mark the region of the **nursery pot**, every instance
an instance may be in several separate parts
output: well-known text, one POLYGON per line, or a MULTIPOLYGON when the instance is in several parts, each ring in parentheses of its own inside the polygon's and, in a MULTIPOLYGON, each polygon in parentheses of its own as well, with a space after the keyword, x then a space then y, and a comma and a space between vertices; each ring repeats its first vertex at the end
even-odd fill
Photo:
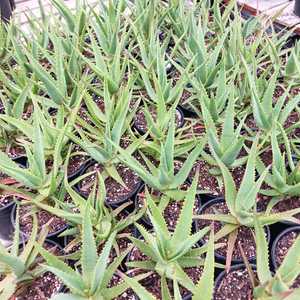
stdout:
POLYGON ((89 163, 90 159, 87 159, 78 169, 72 172, 68 173, 68 181, 70 182, 78 177, 82 174, 83 174, 84 171, 89 163))
POLYGON ((300 0, 295 0, 294 12, 299 18, 300 16, 300 0))
MULTIPOLYGON (((243 264, 237 264, 239 265, 232 266, 227 274, 226 270, 222 271, 217 277, 215 281, 215 292, 216 292, 222 282, 223 279, 231 272, 244 269, 247 270, 245 265, 243 264)), ((252 264, 251 265, 252 270, 256 270, 256 266, 252 264)), ((245 298, 240 298, 239 296, 241 295, 236 295, 237 297, 236 299, 247 299, 245 298)), ((244 288, 240 290, 242 291, 241 292, 245 289, 244 288)), ((237 284, 239 283, 234 283, 237 284)), ((242 278, 244 278, 243 276, 242 278)), ((225 286, 224 288, 226 288, 225 286)))
POLYGON ((23 155, 19 155, 19 156, 12 158, 13 161, 20 165, 20 166, 25 168, 28 167, 28 159, 27 157, 23 155))
POLYGON ((274 241, 272 246, 271 253, 271 260, 275 271, 276 270, 277 270, 279 266, 276 260, 276 249, 279 242, 285 235, 287 235, 292 232, 296 232, 296 233, 300 234, 300 226, 293 226, 295 227, 290 227, 281 232, 274 241))
POLYGON ((5 22, 9 21, 10 17, 11 19, 12 12, 15 7, 15 1, 13 0, 1 0, 0 3, 0 7, 1 19, 5 22))
MULTIPOLYGON (((222 197, 218 197, 213 199, 212 199, 207 202, 202 206, 201 207, 199 211, 199 215, 204 214, 204 211, 209 207, 213 205, 221 202, 225 202, 225 199, 222 197)), ((226 256, 224 256, 215 251, 215 256, 216 260, 222 263, 225 263, 226 261, 226 256)), ((231 263, 234 265, 239 265, 244 263, 243 258, 232 258, 232 259, 231 263)), ((270 230, 269 226, 264 226, 268 243, 270 243, 270 239, 271 233, 270 235, 270 230)), ((255 264, 256 260, 256 256, 248 258, 249 262, 255 264)), ((200 230, 198 222, 195 221, 196 232, 200 230)), ((204 240, 203 240, 199 242, 203 244, 207 242, 204 240)))
MULTIPOLYGON (((68 228, 68 224, 64 225, 66 226, 63 226, 59 229, 51 233, 48 233, 47 237, 46 237, 47 239, 59 237, 57 236, 68 228)), ((15 203, 10 214, 11 225, 13 228, 14 231, 16 220, 16 210, 17 206, 15 203)), ((24 241, 27 241, 30 235, 29 235, 25 233, 20 230, 20 232, 21 236, 24 241)))
POLYGON ((6 247, 10 245, 13 237, 14 231, 14 227, 11 222, 11 213, 14 206, 14 202, 10 203, 7 206, 0 209, 0 242, 6 247))
MULTIPOLYGON (((112 208, 116 208, 123 204, 131 199, 134 199, 136 194, 140 188, 142 181, 139 177, 139 183, 137 183, 133 190, 129 193, 121 197, 117 200, 112 202, 108 201, 106 197, 105 202, 107 206, 112 208)), ((90 167, 97 163, 97 162, 93 160, 88 163, 80 174, 80 176, 84 175, 90 167)), ((81 191, 80 186, 80 182, 78 182, 74 187, 75 189, 82 197, 87 198, 87 195, 83 192, 81 191)))
MULTIPOLYGON (((29 299, 36 299, 36 294, 38 294, 41 288, 45 288, 49 287, 51 289, 49 291, 53 293, 53 297, 56 294, 61 293, 65 293, 66 289, 63 283, 60 280, 58 286, 54 285, 51 285, 47 278, 42 278, 44 279, 39 281, 42 282, 42 286, 37 285, 34 291, 37 291, 31 295, 27 298, 29 290, 25 290, 20 294, 16 294, 16 291, 15 294, 11 297, 14 299, 24 299, 24 298, 29 299), (55 290, 52 290, 54 286, 55 290)), ((62 255, 63 251, 62 247, 58 244, 50 240, 46 239, 43 244, 43 245, 48 244, 50 248, 54 248, 58 249, 60 255, 62 255)), ((22 246, 21 244, 19 248, 22 252, 25 245, 23 244, 22 246)), ((39 277, 43 277, 44 275, 45 274, 41 274, 37 276, 39 277)), ((29 281, 28 286, 32 285, 29 281)), ((26 282, 25 285, 27 284, 26 282)))

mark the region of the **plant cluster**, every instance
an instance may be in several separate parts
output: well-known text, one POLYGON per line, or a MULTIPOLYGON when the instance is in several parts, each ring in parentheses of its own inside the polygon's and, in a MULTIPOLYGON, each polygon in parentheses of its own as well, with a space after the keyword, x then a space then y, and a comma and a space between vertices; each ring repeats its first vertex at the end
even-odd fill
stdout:
POLYGON ((10 24, 0 24, 0 299, 7 300, 101 300, 160 299, 165 300, 298 299, 300 295, 299 227, 292 227, 300 224, 300 76, 299 44, 291 32, 276 28, 271 21, 259 16, 243 19, 237 1, 127 0, 102 1, 92 8, 84 1, 77 1, 76 10, 72 10, 61 0, 51 0, 57 14, 48 17, 41 5, 41 19, 28 15, 29 30, 25 31, 13 20, 10 24), (287 234, 276 238, 286 227, 290 227, 287 234))

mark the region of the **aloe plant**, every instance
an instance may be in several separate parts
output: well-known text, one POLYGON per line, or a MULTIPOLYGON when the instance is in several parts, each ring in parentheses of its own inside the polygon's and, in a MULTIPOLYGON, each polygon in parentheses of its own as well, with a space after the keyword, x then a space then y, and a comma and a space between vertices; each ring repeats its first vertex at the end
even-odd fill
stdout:
MULTIPOLYGON (((116 234, 114 231, 108 239, 99 257, 97 253, 97 246, 94 235, 91 220, 90 212, 87 205, 84 216, 82 236, 82 245, 80 263, 80 270, 74 270, 54 255, 50 253, 39 245, 36 245, 40 253, 48 264, 43 266, 44 270, 52 272, 63 281, 63 282, 70 290, 70 294, 61 294, 55 295, 52 299, 87 299, 113 299, 126 290, 129 286, 126 282, 124 274, 124 282, 114 287, 108 288, 107 286, 118 267, 125 257, 130 249, 119 256, 109 265, 107 265, 110 253, 116 234)), ((135 279, 131 279, 130 282, 134 281, 134 286, 138 284, 135 279)), ((148 297, 148 299, 154 299, 148 297)))
POLYGON ((292 289, 291 287, 300 273, 299 263, 300 259, 299 255, 300 243, 300 237, 298 237, 289 250, 282 263, 275 272, 274 275, 270 269, 269 264, 268 244, 266 240, 265 234, 263 229, 258 220, 255 224, 256 245, 257 251, 257 274, 259 282, 257 286, 254 287, 254 298, 259 300, 288 299, 290 300, 299 298, 299 289, 292 289))
MULTIPOLYGON (((86 130, 77 129, 80 137, 70 132, 66 133, 69 138, 83 149, 87 154, 104 167, 104 174, 113 178, 122 185, 124 184, 122 179, 118 173, 116 166, 120 161, 116 150, 110 142, 120 145, 121 140, 127 129, 129 124, 132 119, 134 114, 134 108, 132 112, 129 111, 129 103, 132 94, 131 87, 131 83, 122 88, 116 96, 110 96, 108 84, 106 81, 104 84, 104 98, 105 109, 104 113, 94 102, 89 95, 86 94, 85 100, 91 120, 94 126, 91 126, 87 124, 79 118, 77 120, 86 130)), ((129 153, 133 153, 137 147, 136 143, 133 143, 125 150, 129 153)))
POLYGON ((262 184, 268 172, 268 168, 267 167, 257 180, 255 180, 256 161, 258 144, 259 137, 257 137, 254 142, 251 148, 248 159, 245 172, 240 186, 238 190, 236 188, 235 183, 229 170, 214 152, 214 154, 222 173, 225 189, 225 202, 228 208, 229 212, 228 214, 206 214, 194 216, 197 219, 222 222, 223 228, 217 233, 217 240, 225 236, 231 236, 230 241, 228 244, 228 249, 232 249, 227 254, 227 263, 230 263, 230 253, 233 249, 237 235, 237 231, 241 226, 245 226, 249 228, 254 228, 256 220, 263 226, 270 225, 282 221, 288 221, 297 223, 298 221, 295 215, 300 212, 300 209, 295 209, 280 213, 274 213, 267 211, 257 211, 257 198, 262 184))
MULTIPOLYGON (((272 74, 271 79, 262 77, 258 80, 246 64, 245 59, 241 57, 244 66, 246 70, 246 75, 248 84, 249 84, 251 96, 251 103, 253 112, 253 116, 257 127, 267 133, 271 132, 270 131, 277 122, 284 126, 285 122, 293 110, 295 110, 298 105, 300 98, 297 96, 293 97, 286 105, 285 102, 292 84, 289 85, 285 90, 282 96, 281 95, 274 105, 273 103, 273 97, 275 90, 277 86, 277 82, 279 74, 279 68, 277 67, 272 74), (261 86, 266 87, 261 91, 261 86)), ((269 72, 265 73, 269 75, 269 72)))
MULTIPOLYGON (((297 161, 295 156, 293 156, 291 148, 289 138, 280 124, 276 127, 274 127, 271 133, 272 157, 272 167, 266 177, 265 182, 268 184, 269 188, 262 191, 262 193, 271 196, 275 197, 275 195, 279 199, 285 196, 298 196, 300 191, 300 179, 299 170, 300 162, 297 161), (284 152, 280 149, 278 132, 277 127, 279 128, 280 135, 282 138, 285 148, 284 152)), ((258 161, 259 167, 259 171, 262 172, 263 168, 263 164, 260 160, 258 161)))
POLYGON ((14 236, 13 238, 12 245, 7 249, 0 244, 0 273, 3 278, 0 282, 0 295, 1 299, 6 300, 10 299, 15 292, 18 286, 22 285, 22 283, 33 280, 42 273, 42 271, 37 264, 37 258, 38 252, 35 246, 36 240, 39 244, 43 244, 47 235, 47 226, 45 226, 38 236, 38 227, 36 215, 33 215, 33 225, 31 234, 25 246, 21 247, 20 233, 18 213, 18 208, 17 213, 14 236))
MULTIPOLYGON (((202 105, 202 112, 208 139, 209 146, 211 150, 222 162, 226 167, 231 168, 235 167, 244 162, 246 158, 245 157, 239 158, 238 157, 244 145, 245 139, 241 134, 241 131, 243 126, 243 122, 242 120, 235 130, 235 127, 234 129, 236 120, 235 107, 235 102, 231 93, 224 114, 225 114, 222 126, 222 131, 220 135, 218 133, 219 126, 214 121, 212 116, 204 103, 202 105)), ((212 161, 213 165, 217 164, 208 156, 208 160, 212 161)))
POLYGON ((130 237, 134 245, 143 253, 150 258, 145 261, 131 261, 127 263, 128 266, 157 272, 161 278, 162 282, 162 291, 163 299, 171 299, 166 283, 166 279, 173 280, 174 290, 176 295, 175 298, 181 299, 179 292, 178 284, 186 288, 195 295, 195 299, 201 294, 205 295, 207 299, 212 299, 213 290, 214 262, 214 240, 212 232, 209 244, 199 248, 192 248, 210 229, 206 228, 194 234, 190 234, 192 225, 193 211, 196 193, 196 180, 194 180, 192 186, 186 196, 174 233, 169 232, 162 213, 160 209, 155 204, 148 191, 146 191, 146 198, 149 210, 148 215, 153 225, 153 233, 149 233, 143 226, 136 224, 143 240, 130 237), (191 267, 196 267, 204 264, 205 265, 203 274, 199 282, 195 285, 184 271, 184 268, 191 267), (205 264, 201 257, 208 250, 205 264))
POLYGON ((150 50, 143 49, 144 42, 140 41, 139 45, 142 59, 141 63, 135 58, 133 62, 139 72, 141 79, 138 87, 142 89, 144 88, 148 95, 149 99, 145 99, 144 104, 145 108, 143 109, 149 130, 150 134, 157 139, 161 139, 164 135, 164 133, 168 127, 169 123, 182 95, 183 90, 187 83, 187 74, 189 71, 191 64, 184 70, 180 79, 174 84, 172 79, 169 78, 167 65, 172 63, 172 60, 166 59, 166 41, 164 45, 160 46, 160 42, 157 38, 149 44, 150 50), (156 117, 155 120, 149 111, 150 108, 154 109, 156 113, 156 117))
MULTIPOLYGON (((99 172, 97 172, 97 179, 89 196, 86 200, 72 188, 77 183, 78 179, 70 183, 69 182, 65 171, 64 184, 65 193, 62 193, 60 198, 52 197, 57 205, 54 207, 42 202, 37 199, 32 199, 32 202, 38 207, 69 222, 70 224, 69 228, 63 232, 60 236, 63 237, 75 236, 75 238, 71 243, 72 245, 81 244, 81 234, 83 230, 84 218, 87 209, 88 209, 96 243, 99 244, 105 242, 114 231, 117 239, 122 235, 122 231, 140 219, 145 214, 145 209, 142 209, 138 212, 134 211, 130 214, 126 210, 131 203, 127 202, 115 209, 106 208, 105 204, 106 192, 103 178, 99 172), (64 199, 67 192, 73 203, 65 203, 64 199), (118 217, 124 213, 124 218, 120 219, 118 217), (76 211, 73 210, 75 206, 76 211)), ((72 255, 72 257, 77 257, 77 255, 72 255)))
POLYGON ((218 60, 219 55, 220 55, 226 39, 227 33, 225 32, 222 34, 220 39, 215 42, 213 50, 210 49, 210 45, 206 45, 205 41, 205 37, 206 33, 203 31, 206 29, 201 26, 201 18, 198 19, 194 18, 189 18, 188 23, 188 27, 185 39, 185 46, 178 50, 179 53, 178 56, 179 65, 184 68, 189 65, 192 60, 192 68, 194 81, 201 83, 207 90, 213 83, 218 76, 218 72, 222 69, 223 62, 218 60))
POLYGON ((177 174, 175 174, 174 165, 174 154, 175 132, 174 115, 168 131, 165 142, 160 144, 160 163, 158 167, 155 167, 145 156, 143 157, 151 171, 149 171, 126 151, 114 144, 119 153, 119 159, 138 174, 141 178, 148 186, 161 191, 170 192, 177 189, 180 185, 184 183, 188 176, 195 162, 202 150, 205 144, 205 138, 201 139, 187 157, 183 165, 177 174))

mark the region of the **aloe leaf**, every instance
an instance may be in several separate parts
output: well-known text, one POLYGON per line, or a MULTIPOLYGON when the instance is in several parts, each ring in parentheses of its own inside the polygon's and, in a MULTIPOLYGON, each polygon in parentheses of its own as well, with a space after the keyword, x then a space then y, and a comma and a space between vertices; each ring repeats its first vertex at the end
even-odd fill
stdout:
POLYGON ((167 300, 172 300, 168 286, 167 281, 165 276, 164 275, 161 279, 161 291, 162 299, 167 300))
POLYGON ((257 183, 255 183, 255 176, 256 160, 257 152, 258 138, 256 138, 251 148, 248 159, 245 172, 239 189, 236 198, 236 209, 239 215, 239 213, 244 210, 247 211, 252 207, 253 207, 256 201, 257 194, 264 178, 266 174, 267 170, 263 173, 257 183))
POLYGON ((290 286, 294 283, 295 279, 299 276, 300 272, 299 262, 300 260, 300 237, 298 237, 289 250, 282 263, 278 269, 276 273, 282 280, 290 286))
POLYGON ((25 134, 26 136, 31 137, 33 136, 33 127, 27 121, 20 119, 8 116, 9 115, 1 115, 0 118, 14 127, 15 127, 25 134))
POLYGON ((92 294, 97 293, 95 294, 99 293, 104 279, 105 273, 105 271, 107 267, 109 257, 113 242, 115 241, 116 233, 117 232, 113 232, 110 236, 105 245, 98 259, 96 264, 94 266, 94 273, 91 288, 91 292, 92 294))
POLYGON ((90 211, 90 207, 87 203, 85 210, 85 212, 82 227, 82 244, 81 259, 83 279, 86 286, 89 286, 92 282, 94 274, 94 270, 97 263, 97 250, 91 219, 90 211))
POLYGON ((237 205, 236 201, 237 193, 234 180, 230 172, 223 162, 219 159, 217 155, 213 152, 215 158, 221 170, 224 181, 225 191, 225 197, 226 203, 230 212, 233 216, 237 216, 237 205))
POLYGON ((156 205, 150 195, 147 189, 146 190, 146 199, 147 203, 149 206, 150 211, 148 215, 153 225, 156 236, 159 241, 161 247, 161 251, 165 254, 165 249, 167 249, 169 242, 171 238, 169 231, 162 213, 156 205))
POLYGON ((112 142, 111 142, 118 151, 119 152, 119 156, 118 157, 120 161, 129 167, 142 178, 144 182, 145 182, 150 186, 154 188, 159 189, 160 187, 157 178, 151 174, 135 159, 130 155, 123 149, 117 145, 112 142))
POLYGON ((181 242, 177 244, 177 246, 176 250, 171 253, 169 258, 172 260, 179 260, 179 258, 186 254, 201 238, 203 238, 204 235, 208 233, 209 229, 209 227, 207 227, 203 229, 186 238, 185 238, 184 242, 181 242))
POLYGON ((27 84, 18 97, 15 102, 13 107, 12 112, 13 116, 18 119, 21 119, 22 115, 23 114, 26 101, 28 99, 29 91, 31 87, 31 84, 27 84))
POLYGON ((57 82, 48 74, 48 72, 43 69, 39 63, 35 58, 31 57, 30 60, 30 64, 26 64, 27 67, 33 71, 36 75, 44 84, 51 98, 56 104, 60 105, 64 103, 65 96, 60 90, 57 86, 57 82))
POLYGON ((75 20, 71 10, 61 1, 59 0, 51 0, 52 2, 59 12, 61 16, 63 16, 66 21, 68 28, 70 32, 74 32, 75 26, 75 20))
POLYGON ((74 275, 75 271, 69 266, 60 259, 57 256, 43 248, 42 246, 37 243, 36 242, 35 246, 37 249, 39 253, 40 253, 47 263, 47 265, 48 265, 61 270, 66 273, 72 274, 77 277, 78 280, 80 280, 80 276, 78 275, 74 275))
POLYGON ((140 299, 147 300, 155 300, 156 298, 143 287, 136 279, 132 278, 129 277, 123 274, 122 277, 122 278, 133 290, 140 299))
POLYGON ((0 151, 0 170, 4 173, 12 177, 13 178, 29 187, 34 188, 38 187, 41 183, 41 182, 40 178, 36 176, 29 171, 20 167, 13 161, 4 153, 0 151))
POLYGON ((267 283, 272 277, 272 276, 269 265, 268 244, 266 237, 266 234, 264 228, 259 224, 259 220, 255 218, 255 235, 256 239, 257 265, 257 272, 260 283, 263 284, 267 283))
POLYGON ((155 241, 151 235, 144 229, 144 231, 139 228, 139 230, 141 233, 146 242, 146 243, 138 239, 131 237, 129 237, 136 247, 140 249, 140 251, 155 261, 158 256, 159 250, 158 251, 156 244, 155 246, 155 241), (144 233, 147 232, 147 234, 144 233))
POLYGON ((65 285, 73 292, 77 294, 76 295, 85 297, 84 291, 86 290, 86 287, 81 277, 77 273, 73 271, 73 273, 66 272, 58 268, 44 265, 44 269, 52 273, 62 280, 65 285))
POLYGON ((215 266, 214 261, 215 263, 214 254, 214 232, 212 229, 210 233, 210 238, 208 243, 208 247, 205 261, 203 273, 201 276, 200 281, 196 284, 192 299, 194 300, 198 298, 200 295, 205 299, 209 300, 213 299, 214 287, 214 268, 215 266))
POLYGON ((174 244, 177 248, 178 243, 182 242, 182 238, 185 236, 190 236, 193 218, 193 210, 196 196, 198 179, 199 177, 199 173, 197 172, 195 177, 189 190, 184 201, 183 207, 182 207, 179 218, 177 222, 174 234, 172 236, 171 243, 174 244))
POLYGON ((188 176, 195 162, 198 158, 200 154, 203 150, 203 148, 206 143, 206 138, 204 138, 199 141, 197 145, 188 156, 179 171, 175 176, 173 182, 171 186, 172 188, 176 188, 182 184, 183 184, 186 179, 188 176))
POLYGON ((5 264, 9 266, 13 271, 17 278, 20 278, 23 274, 26 269, 26 267, 22 260, 20 258, 16 257, 13 256, 0 250, 0 261, 5 264))
POLYGON ((86 299, 88 298, 77 295, 73 294, 59 293, 61 294, 57 294, 51 297, 51 300, 88 300, 86 299))
POLYGON ((34 113, 34 133, 33 140, 34 156, 35 164, 37 168, 38 173, 36 175, 42 177, 40 178, 45 178, 46 174, 45 159, 43 138, 41 132, 40 125, 38 119, 38 117, 36 113, 34 113))

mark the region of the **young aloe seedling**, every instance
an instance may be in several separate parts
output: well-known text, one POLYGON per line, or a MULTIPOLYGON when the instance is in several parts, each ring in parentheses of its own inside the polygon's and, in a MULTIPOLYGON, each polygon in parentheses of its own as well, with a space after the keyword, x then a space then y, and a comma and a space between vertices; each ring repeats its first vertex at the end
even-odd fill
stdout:
POLYGON ((166 66, 167 61, 166 58, 167 55, 165 51, 164 46, 160 46, 159 40, 155 40, 151 46, 152 56, 148 58, 144 57, 141 58, 147 62, 140 63, 135 59, 134 64, 137 68, 141 77, 141 86, 145 88, 150 99, 145 99, 144 104, 145 105, 144 112, 150 134, 157 139, 161 139, 163 138, 182 95, 182 93, 187 83, 187 74, 191 66, 191 62, 182 73, 181 77, 173 86, 173 80, 170 79, 166 66), (150 109, 154 109, 156 113, 155 120, 147 108, 148 105, 150 109))
POLYGON ((238 226, 247 226, 254 227, 254 222, 256 217, 263 226, 268 225, 285 220, 290 220, 295 221, 294 215, 300 212, 300 209, 291 210, 283 213, 279 213, 269 214, 265 212, 257 212, 256 209, 257 196, 260 190, 262 184, 268 172, 268 168, 265 168, 258 180, 255 180, 255 175, 257 156, 258 141, 259 137, 257 137, 252 146, 250 151, 244 176, 238 191, 236 189, 235 183, 229 170, 215 154, 215 158, 218 162, 222 172, 225 188, 225 200, 230 212, 230 215, 208 215, 198 216, 198 218, 206 219, 217 220, 226 224, 234 224, 238 226))
POLYGON ((26 151, 26 155, 28 160, 28 168, 22 168, 10 158, 7 154, 0 152, 0 170, 4 173, 10 176, 27 187, 31 189, 39 192, 42 196, 47 197, 55 192, 62 179, 62 175, 59 169, 59 165, 62 160, 61 154, 62 148, 65 142, 64 137, 64 132, 67 127, 60 133, 56 131, 56 143, 51 153, 53 160, 53 166, 49 172, 46 167, 46 161, 47 157, 46 152, 46 148, 47 142, 51 143, 51 137, 48 133, 53 133, 52 129, 46 127, 43 121, 43 117, 39 115, 40 110, 37 109, 34 113, 34 117, 33 126, 30 126, 20 120, 20 121, 14 125, 22 127, 22 130, 25 132, 27 137, 32 140, 32 145, 25 140, 24 140, 23 144, 26 151), (42 133, 42 127, 44 130, 42 133))
MULTIPOLYGON (((222 127, 222 131, 220 135, 218 133, 218 127, 212 116, 204 103, 201 105, 202 109, 203 119, 204 121, 210 149, 227 168, 231 168, 236 167, 242 164, 246 159, 246 157, 238 158, 238 157, 244 145, 245 138, 241 134, 241 130, 243 126, 243 122, 242 120, 235 130, 236 113, 235 115, 235 101, 231 97, 233 96, 231 92, 225 110, 225 116, 222 127)), ((213 157, 206 155, 208 161, 211 161, 213 165, 217 165, 217 162, 213 160, 213 157)))
MULTIPOLYGON (((89 208, 89 204, 87 202, 83 220, 82 241, 80 264, 81 271, 73 269, 58 258, 44 249, 40 245, 36 245, 40 253, 48 264, 43 266, 44 270, 51 272, 61 279, 64 284, 70 289, 70 293, 66 294, 58 294, 51 299, 55 300, 70 299, 93 300, 97 300, 112 299, 123 293, 129 286, 126 281, 116 286, 109 288, 107 287, 112 277, 116 273, 117 269, 128 253, 130 248, 118 257, 109 265, 108 264, 110 252, 115 239, 116 234, 114 231, 108 239, 99 257, 97 253, 97 245, 95 239, 89 208)), ((132 279, 133 283, 137 285, 136 279, 132 279)), ((154 299, 152 298, 144 298, 147 299, 154 299)))
POLYGON ((256 124, 259 129, 267 133, 269 133, 277 122, 284 126, 285 122, 293 110, 295 110, 300 100, 300 95, 296 96, 289 100, 287 104, 285 104, 287 97, 290 97, 289 93, 291 85, 284 91, 283 95, 278 98, 275 104, 273 104, 273 97, 278 84, 279 68, 275 68, 271 78, 268 77, 270 72, 266 73, 267 77, 261 76, 260 78, 256 78, 254 74, 252 74, 243 57, 241 57, 244 66, 246 71, 247 81, 249 85, 251 93, 251 103, 253 111, 253 116, 256 124), (261 90, 262 85, 265 89, 261 90))
MULTIPOLYGON (((121 163, 116 150, 111 143, 112 142, 117 145, 120 145, 121 139, 128 127, 134 115, 135 109, 130 113, 129 106, 132 94, 132 85, 134 80, 131 80, 126 86, 121 88, 116 95, 111 95, 109 92, 109 87, 107 81, 104 82, 104 100, 105 110, 103 113, 101 110, 87 93, 85 96, 85 100, 93 125, 92 127, 82 120, 78 119, 80 123, 86 130, 78 129, 79 137, 72 133, 67 133, 67 136, 77 144, 92 158, 103 166, 105 174, 111 177, 121 184, 124 185, 123 181, 117 171, 116 164, 121 163)), ((125 150, 129 153, 133 153, 136 149, 137 145, 133 143, 125 150)))
POLYGON ((227 36, 227 32, 224 32, 219 40, 214 41, 215 43, 212 49, 210 49, 211 45, 209 44, 207 45, 205 41, 206 29, 201 23, 202 19, 193 17, 188 20, 187 19, 188 25, 187 31, 185 35, 185 47, 178 48, 179 53, 178 58, 179 65, 180 65, 184 68, 186 68, 192 60, 192 69, 193 73, 194 81, 201 83, 207 90, 213 84, 218 77, 218 74, 222 67, 223 62, 219 60, 220 55, 224 46, 225 41, 227 36))
MULTIPOLYGON (((269 172, 266 177, 265 182, 269 185, 270 189, 266 189, 262 191, 262 193, 271 196, 281 198, 285 196, 298 196, 300 192, 300 161, 295 161, 291 151, 290 142, 286 133, 280 124, 278 124, 279 129, 284 142, 285 152, 282 152, 279 145, 277 132, 276 127, 273 128, 271 133, 272 155, 272 166, 269 172), (288 162, 288 166, 286 162, 286 158, 288 162)), ((264 165, 259 159, 258 161, 259 171, 262 172, 264 165)))
POLYGON ((20 233, 18 209, 17 210, 16 223, 14 236, 12 244, 8 249, 4 248, 0 243, 0 274, 4 277, 0 282, 0 295, 1 299, 6 300, 11 299, 11 297, 15 292, 18 286, 23 283, 34 279, 41 274, 41 269, 36 263, 38 252, 35 246, 36 240, 39 244, 43 244, 48 233, 47 226, 45 226, 39 235, 37 240, 38 232, 38 225, 36 215, 33 215, 33 225, 31 235, 23 248, 20 247, 20 233))
MULTIPOLYGON (((77 237, 70 243, 73 245, 80 244, 81 240, 80 234, 83 229, 84 218, 83 217, 88 204, 89 213, 94 233, 95 239, 97 244, 102 243, 108 239, 113 232, 116 232, 116 239, 123 230, 137 221, 144 215, 146 209, 142 209, 137 212, 135 211, 129 214, 124 210, 132 203, 128 202, 113 210, 105 206, 106 191, 103 178, 99 172, 97 172, 97 179, 91 192, 89 195, 88 199, 85 199, 76 192, 73 188, 77 181, 69 182, 65 172, 64 185, 65 189, 73 201, 73 205, 71 206, 64 201, 65 193, 62 194, 62 199, 53 198, 59 207, 53 207, 41 202, 32 200, 32 202, 40 208, 67 221, 72 225, 59 236, 73 236, 77 237), (117 217, 125 213, 125 217, 120 219, 117 217), (76 212, 72 209, 74 204, 77 209, 76 212)), ((67 162, 64 167, 67 168, 67 162)))
POLYGON ((193 214, 196 193, 197 179, 196 178, 187 194, 174 232, 172 234, 168 229, 162 212, 155 204, 148 191, 146 191, 146 197, 149 209, 148 215, 153 225, 154 232, 151 235, 143 226, 136 224, 143 240, 134 238, 130 238, 136 247, 143 253, 149 257, 149 260, 143 261, 132 261, 127 263, 128 266, 157 272, 160 276, 162 281, 162 291, 163 299, 172 299, 167 291, 166 279, 173 280, 174 290, 176 295, 175 299, 181 299, 179 292, 178 283, 189 290, 195 295, 195 300, 200 295, 206 295, 207 299, 212 299, 214 270, 214 243, 213 232, 211 235, 209 244, 199 248, 193 248, 198 241, 209 231, 208 227, 194 234, 190 233, 192 228, 193 214), (184 268, 191 267, 198 267, 205 264, 204 272, 199 282, 196 287, 191 278, 184 272, 184 268), (201 256, 208 251, 205 263, 201 256))
POLYGON ((273 224, 277 222, 283 221, 298 222, 298 220, 293 216, 300 212, 300 209, 291 210, 281 213, 270 213, 266 211, 258 212, 257 209, 257 199, 260 188, 269 169, 264 170, 259 179, 255 180, 255 174, 259 136, 257 137, 253 143, 249 155, 244 176, 238 191, 237 190, 234 180, 229 170, 219 158, 213 153, 217 161, 222 172, 225 188, 225 202, 229 212, 228 214, 222 214, 218 213, 198 215, 194 217, 197 219, 222 222, 223 227, 218 233, 218 239, 229 235, 228 244, 228 249, 227 258, 228 268, 231 259, 230 255, 234 248, 234 245, 236 241, 238 230, 241 226, 245 226, 249 228, 254 228, 255 220, 259 220, 260 224, 264 226, 273 224))
POLYGON ((145 156, 144 158, 147 163, 147 165, 150 169, 150 172, 126 151, 114 144, 119 153, 119 159, 130 168, 135 171, 148 186, 160 191, 167 192, 177 190, 177 188, 185 182, 196 160, 204 147, 206 140, 205 138, 199 140, 197 145, 190 153, 176 175, 175 173, 174 166, 175 124, 174 125, 174 115, 168 131, 165 142, 160 144, 160 163, 158 167, 155 167, 145 156))
POLYGON ((298 237, 289 250, 282 263, 273 275, 269 266, 269 260, 268 245, 263 227, 256 221, 255 226, 256 245, 257 253, 257 275, 260 283, 254 287, 254 298, 258 300, 279 300, 283 299, 290 300, 294 300, 299 299, 300 293, 300 289, 291 289, 297 277, 300 275, 300 237, 298 237))

